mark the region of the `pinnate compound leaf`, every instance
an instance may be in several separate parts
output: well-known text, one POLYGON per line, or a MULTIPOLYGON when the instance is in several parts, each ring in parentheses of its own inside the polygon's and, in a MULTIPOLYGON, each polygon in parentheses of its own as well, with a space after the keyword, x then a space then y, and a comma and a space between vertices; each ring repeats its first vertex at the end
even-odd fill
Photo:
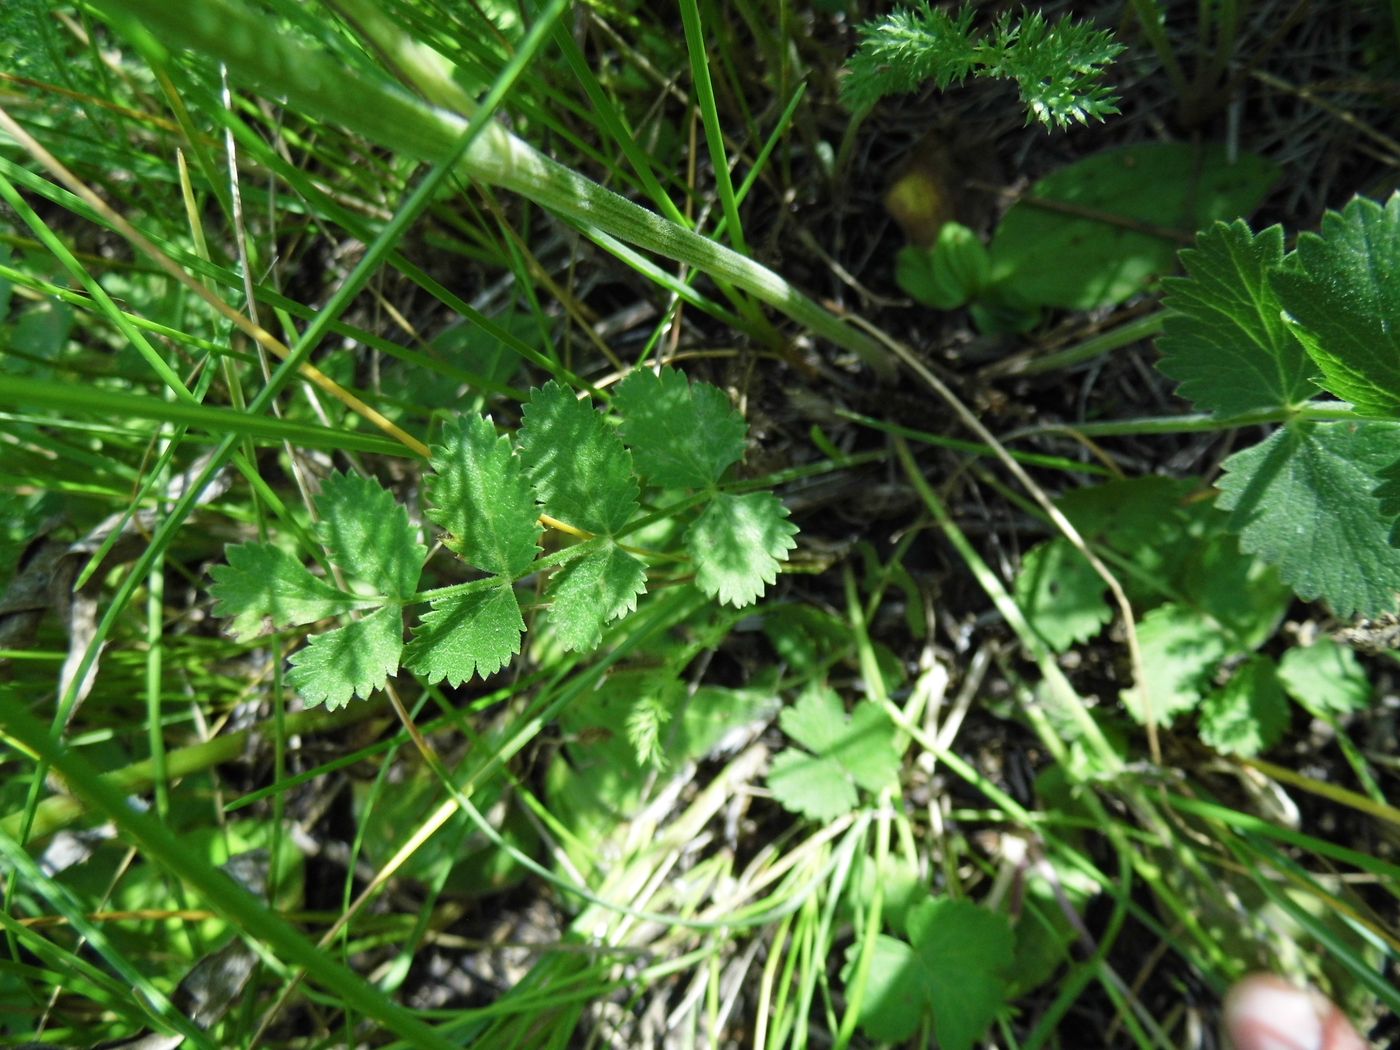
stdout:
POLYGON ((780 726, 787 735, 811 753, 789 749, 775 756, 767 783, 780 803, 790 810, 822 822, 848 813, 858 803, 857 787, 874 792, 896 783, 900 758, 894 747, 894 727, 882 709, 871 701, 860 702, 848 717, 838 695, 825 687, 812 687, 780 715, 780 726))
POLYGON ((1242 219, 1227 225, 1220 223, 1198 234, 1196 247, 1179 253, 1188 277, 1164 279, 1168 316, 1158 345, 1163 355, 1159 369, 1181 383, 1178 393, 1204 411, 1229 416, 1257 409, 1282 408, 1301 404, 1316 391, 1314 365, 1282 317, 1282 307, 1266 278, 1283 260, 1283 230, 1277 225, 1253 236, 1242 219))
POLYGON ((1035 630, 1055 652, 1063 652, 1073 645, 1092 638, 1112 617, 1112 611, 1105 597, 1106 585, 1086 559, 1065 539, 1057 538, 1037 546, 1027 553, 1015 582, 1014 592, 1017 603, 1035 630))
POLYGON ((594 548, 561 568, 552 579, 547 599, 550 603, 549 618, 557 638, 567 650, 589 650, 598 644, 604 626, 620 616, 635 610, 637 597, 646 590, 646 569, 641 562, 608 539, 588 541, 594 548))
POLYGON ((740 608, 755 601, 776 578, 780 564, 794 547, 797 528, 788 521, 788 511, 772 493, 758 492, 743 495, 721 494, 712 501, 686 532, 684 543, 696 566, 696 582, 703 592, 721 602, 740 608))
POLYGON ((1254 756, 1277 743, 1287 726, 1289 710, 1274 662, 1264 656, 1254 656, 1238 668, 1225 686, 1212 692, 1203 705, 1200 732, 1203 741, 1222 753, 1254 756))
POLYGON ((417 542, 416 532, 402 504, 374 480, 354 474, 332 474, 324 483, 315 503, 321 518, 316 527, 317 537, 326 547, 333 561, 349 575, 370 585, 381 595, 403 598, 414 594, 427 549, 417 542))
POLYGON ((487 588, 436 600, 415 631, 405 654, 405 662, 431 684, 445 680, 455 688, 476 674, 483 678, 495 673, 519 652, 521 637, 525 629, 518 602, 508 580, 497 580, 487 588))
POLYGON ((1286 692, 1310 711, 1323 710, 1338 714, 1364 710, 1371 702, 1372 688, 1366 672, 1353 650, 1328 637, 1321 637, 1312 646, 1291 648, 1282 657, 1279 668, 1279 677, 1286 692))
POLYGON ((569 524, 599 535, 610 535, 621 529, 638 509, 639 490, 630 453, 589 402, 579 400, 572 390, 552 380, 533 392, 524 410, 524 424, 520 433, 520 449, 527 473, 546 514, 569 524))
POLYGON ((514 576, 526 571, 537 556, 540 530, 534 494, 507 436, 498 436, 489 418, 473 415, 446 424, 440 445, 434 447, 431 463, 433 472, 427 475, 428 517, 449 532, 447 546, 473 565, 489 573, 514 576))
POLYGON ((354 695, 366 700, 375 690, 383 687, 389 675, 396 673, 403 648, 403 623, 401 606, 385 606, 367 616, 324 634, 311 636, 306 646, 292 655, 288 679, 309 706, 321 704, 333 710, 346 705, 354 695))
POLYGON ((677 488, 704 488, 718 481, 726 469, 744 456, 748 426, 721 389, 706 383, 690 383, 683 373, 666 366, 659 374, 643 369, 635 370, 615 389, 614 406, 622 417, 621 436, 632 452, 639 473, 657 486, 677 488))
POLYGON ((1144 681, 1121 693, 1121 698, 1135 720, 1145 724, 1149 713, 1157 725, 1169 725, 1178 715, 1196 708, 1221 660, 1229 655, 1230 647, 1219 625, 1210 618, 1187 606, 1169 603, 1151 611, 1140 620, 1137 629, 1144 681), (1145 705, 1142 690, 1144 684, 1148 691, 1145 705))
MULTIPOLYGON (((924 1013, 931 1010, 939 1050, 971 1050, 1004 1007, 1013 960, 1014 934, 1006 917, 966 901, 928 898, 910 910, 908 924, 911 943, 883 935, 877 939, 858 1024, 871 1039, 901 1043, 911 1037, 924 1013)), ((854 953, 842 974, 848 982, 854 969, 854 953)))
POLYGON ((1305 600, 1325 600, 1339 616, 1376 616, 1395 611, 1400 590, 1400 549, 1389 543, 1390 523, 1381 519, 1374 494, 1379 472, 1392 462, 1400 442, 1400 424, 1371 422, 1298 423, 1281 428, 1262 443, 1233 455, 1225 463, 1217 505, 1231 512, 1228 526, 1240 534, 1241 548, 1276 566, 1283 579, 1305 600))
POLYGON ((1303 233, 1295 251, 1271 280, 1305 347, 1322 372, 1325 389, 1349 401, 1363 414, 1394 417, 1400 414, 1400 290, 1400 194, 1393 195, 1385 205, 1357 197, 1340 212, 1329 212, 1323 219, 1321 234, 1303 233))
POLYGON ((215 599, 214 614, 221 617, 233 617, 229 632, 240 641, 260 635, 265 619, 274 627, 306 624, 348 611, 361 603, 360 599, 342 592, 321 578, 314 576, 292 555, 270 544, 249 543, 227 546, 226 551, 227 564, 215 566, 210 570, 215 582, 210 590, 215 599))

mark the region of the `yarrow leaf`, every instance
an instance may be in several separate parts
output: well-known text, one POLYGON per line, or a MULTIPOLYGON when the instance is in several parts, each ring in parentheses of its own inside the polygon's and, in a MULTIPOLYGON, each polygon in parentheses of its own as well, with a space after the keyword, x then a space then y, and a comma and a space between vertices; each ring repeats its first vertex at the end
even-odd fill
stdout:
POLYGON ((1196 247, 1179 253, 1188 277, 1164 279, 1168 315, 1158 344, 1163 356, 1158 368, 1181 383, 1178 393, 1204 411, 1230 417, 1257 409, 1286 408, 1300 405, 1316 392, 1313 363, 1282 317, 1282 307, 1267 278, 1283 259, 1283 230, 1276 225, 1253 236, 1242 220, 1227 225, 1219 223, 1197 235, 1196 247))
POLYGON ((1355 198, 1342 211, 1325 214, 1320 234, 1303 233, 1294 251, 1271 280, 1300 339, 1322 373, 1325 389, 1351 402, 1361 414, 1393 418, 1400 415, 1400 282, 1400 193, 1394 194, 1384 206, 1363 198, 1355 198))
POLYGON ((526 572, 538 553, 539 524, 535 500, 520 458, 514 452, 508 437, 498 436, 489 418, 473 415, 445 425, 440 445, 433 447, 432 470, 425 482, 429 502, 428 517, 448 531, 447 545, 471 564, 491 574, 514 576, 526 572))
POLYGON ((325 634, 310 636, 306 646, 292 655, 288 679, 309 705, 323 704, 333 710, 346 705, 354 695, 366 700, 374 691, 383 687, 389 675, 396 673, 403 648, 403 623, 401 606, 387 605, 359 620, 353 620, 325 634))
POLYGON ((593 549, 569 562, 557 572, 551 582, 547 597, 550 603, 549 620, 560 643, 567 649, 576 651, 590 649, 599 642, 603 626, 621 616, 635 610, 637 597, 646 589, 646 569, 640 561, 610 540, 600 538, 588 542, 593 549))
POLYGON ((795 546, 796 527, 788 521, 788 511, 772 493, 757 492, 741 495, 721 494, 712 501, 686 532, 684 543, 696 566, 696 582, 702 591, 724 603, 739 607, 752 603, 763 593, 765 586, 774 583, 781 563, 795 546))
POLYGON ((364 601, 341 591, 324 580, 311 574, 299 560, 280 548, 263 542, 227 546, 225 553, 227 564, 212 567, 211 574, 216 583, 210 589, 215 599, 214 612, 216 616, 233 618, 229 629, 234 638, 243 641, 261 634, 266 620, 275 628, 311 623, 348 611, 364 601))
POLYGON ((858 801, 857 787, 873 792, 896 783, 900 758, 894 747, 894 727, 881 707, 870 701, 860 702, 848 717, 839 696, 827 687, 811 687, 778 718, 783 731, 811 754, 789 748, 775 756, 767 783, 779 802, 789 809, 819 821, 831 820, 853 809, 858 801))
POLYGON ((315 503, 321 518, 316 527, 317 536, 337 565, 349 575, 370 585, 380 595, 401 598, 414 594, 427 549, 417 542, 417 535, 404 507, 375 480, 358 475, 336 473, 327 478, 315 503))
POLYGON ((747 425, 722 391, 709 383, 690 383, 684 374, 665 366, 659 374, 643 369, 634 370, 615 390, 614 406, 622 417, 621 436, 632 452, 638 472, 657 486, 679 488, 704 488, 716 483, 728 467, 744 457, 747 425))
POLYGON ((436 600, 415 631, 405 654, 405 663, 431 683, 446 680, 454 688, 477 674, 484 678, 499 670, 518 652, 525 627, 514 591, 507 580, 497 580, 489 587, 436 600))
POLYGON ((1395 611, 1400 590, 1400 549, 1389 543, 1390 523, 1381 518, 1375 496, 1379 473, 1393 462, 1400 439, 1400 424, 1376 421, 1322 423, 1300 422, 1281 428, 1260 444, 1237 453, 1225 461, 1217 505, 1231 512, 1229 526, 1240 534, 1241 548, 1276 566, 1283 579, 1305 600, 1324 599, 1340 617, 1361 613, 1372 617, 1395 611))
POLYGON ((611 535, 620 530, 637 511, 639 492, 631 457, 619 438, 587 401, 580 401, 571 389, 553 381, 534 391, 524 410, 524 423, 520 436, 520 451, 529 479, 546 514, 568 524, 601 535, 611 535))

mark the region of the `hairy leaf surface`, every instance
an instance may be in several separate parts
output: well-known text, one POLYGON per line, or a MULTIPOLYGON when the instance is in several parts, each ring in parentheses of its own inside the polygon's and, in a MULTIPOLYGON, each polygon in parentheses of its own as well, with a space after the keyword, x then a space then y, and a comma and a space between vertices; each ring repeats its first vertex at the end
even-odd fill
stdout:
POLYGON ((317 537, 327 548, 333 561, 349 575, 367 583, 382 595, 402 598, 414 594, 427 549, 417 542, 417 534, 403 506, 375 480, 355 474, 333 474, 325 480, 315 503, 321 518, 316 527, 317 537))
POLYGON ((305 624, 349 611, 363 601, 339 590, 321 578, 314 576, 292 555, 270 544, 248 543, 227 546, 226 553, 227 564, 212 567, 211 574, 215 582, 210 590, 215 599, 214 614, 221 617, 233 617, 229 630, 236 639, 245 640, 261 634, 265 619, 274 627, 305 624))
POLYGON ((396 673, 403 648, 403 624, 401 607, 385 606, 367 616, 324 634, 311 636, 306 646, 292 655, 288 679, 309 705, 323 704, 332 710, 346 705, 354 695, 366 700, 375 690, 383 687, 389 675, 396 673))
POLYGON ((635 370, 617 387, 613 404, 622 416, 622 438, 631 449, 638 471, 655 485, 677 488, 703 488, 717 482, 727 468, 745 455, 747 425, 722 391, 710 384, 689 382, 685 375, 667 366, 659 374, 643 369, 635 370))
POLYGON ((750 604, 762 594, 766 586, 775 582, 780 564, 795 545, 796 527, 788 521, 788 511, 772 493, 758 492, 741 495, 722 494, 716 497, 685 533, 685 545, 696 566, 696 582, 706 594, 738 608, 750 604))
POLYGON ((588 650, 599 643, 603 626, 622 615, 635 610, 637 597, 646 589, 646 570, 642 562, 610 541, 601 539, 590 542, 595 548, 570 562, 558 571, 553 578, 547 596, 550 606, 549 619, 560 642, 567 650, 588 650))
POLYGON ((483 678, 498 671, 519 651, 521 637, 525 629, 518 602, 508 581, 500 580, 488 588, 436 600, 415 631, 405 654, 405 662, 431 684, 445 680, 455 688, 476 674, 483 678))

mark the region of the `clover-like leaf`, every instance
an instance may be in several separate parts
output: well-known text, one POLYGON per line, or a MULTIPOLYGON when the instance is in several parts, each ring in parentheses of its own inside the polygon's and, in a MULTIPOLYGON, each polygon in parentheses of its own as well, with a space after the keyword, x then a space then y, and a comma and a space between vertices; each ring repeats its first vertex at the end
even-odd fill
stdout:
POLYGON ((773 762, 767 784, 784 807, 819 821, 834 819, 856 807, 858 787, 873 792, 896 783, 900 758, 894 746, 894 727, 881 707, 870 701, 861 702, 848 717, 838 695, 823 686, 807 689, 792 707, 783 710, 779 720, 783 731, 811 754, 791 749, 778 753, 773 762))
POLYGON ((308 705, 322 704, 333 710, 346 705, 354 695, 366 700, 375 690, 383 687, 388 677, 397 671, 403 647, 403 627, 402 612, 400 606, 384 606, 367 616, 324 634, 311 636, 306 646, 292 655, 288 679, 308 705))
POLYGON ((521 637, 525 629, 518 602, 509 581, 497 580, 489 587, 436 600, 415 631, 405 654, 405 662, 432 684, 446 679, 455 688, 475 675, 485 678, 500 669, 519 651, 521 637))
POLYGON ((417 542, 416 532, 403 505, 373 479, 357 475, 336 473, 327 478, 315 502, 321 518, 316 527, 317 537, 327 548, 333 561, 348 574, 370 585, 381 595, 402 598, 414 594, 427 549, 417 542))
POLYGON ((214 614, 221 617, 233 617, 229 632, 240 641, 260 635, 265 622, 277 627, 305 624, 349 611, 364 602, 313 575, 292 555, 270 544, 250 543, 227 546, 226 551, 227 564, 212 567, 211 574, 215 582, 210 590, 215 599, 214 614))
POLYGON ((1072 645, 1092 638, 1112 617, 1112 611, 1105 597, 1106 585, 1086 559, 1065 539, 1058 537, 1032 549, 1025 557, 1014 587, 1016 601, 1035 630, 1055 652, 1063 652, 1072 645))
POLYGON ((571 561, 557 572, 551 581, 546 600, 550 603, 549 619, 561 644, 568 650, 586 650, 598 645, 603 626, 622 615, 635 610, 637 597, 646 591, 646 569, 641 562, 608 539, 588 541, 592 549, 571 561))
POLYGON ((1289 709, 1274 661, 1262 656, 1254 656, 1237 668, 1228 683, 1210 694, 1203 705, 1200 730, 1201 740, 1223 753, 1253 756, 1277 743, 1287 726, 1289 709))
POLYGON ((554 381, 534 391, 524 410, 524 422, 520 434, 520 450, 527 474, 546 513, 566 523, 596 534, 610 535, 620 530, 637 511, 639 491, 631 456, 619 438, 587 401, 580 401, 570 389, 554 381))
POLYGON ((1270 280, 1306 349, 1323 373, 1323 385, 1334 394, 1349 401, 1363 414, 1392 417, 1400 415, 1400 311, 1400 194, 1393 194, 1385 205, 1357 197, 1341 211, 1325 214, 1320 234, 1304 233, 1294 251, 1270 280))
POLYGON ((657 486, 679 488, 703 488, 715 483, 729 466, 744 457, 748 426, 721 389, 706 383, 688 381, 685 375, 667 366, 658 373, 643 369, 635 370, 615 389, 614 406, 622 418, 621 436, 632 452, 639 473, 657 486))
POLYGON ((1241 219, 1227 225, 1219 223, 1197 235, 1196 247, 1179 253, 1188 277, 1164 279, 1168 314, 1158 346, 1163 356, 1158 368, 1181 383, 1178 393, 1205 411, 1228 416, 1255 410, 1299 405, 1316 392, 1314 365, 1283 319, 1281 305, 1267 278, 1283 259, 1283 231, 1278 225, 1253 235, 1241 219))
POLYGON ((1300 422, 1281 428, 1260 444, 1232 455, 1225 463, 1217 505, 1231 512, 1228 525, 1240 534, 1241 548, 1276 566, 1283 579, 1305 600, 1323 599, 1343 618, 1358 612, 1372 617, 1395 611, 1400 593, 1400 549, 1389 543, 1390 524, 1379 516, 1375 496, 1379 473, 1393 461, 1400 442, 1400 424, 1376 421, 1352 422, 1325 423, 1300 422))
POLYGON ((507 436, 498 436, 489 418, 473 415, 445 425, 440 445, 434 447, 431 462, 433 472, 427 475, 428 517, 450 533, 446 545, 472 564, 490 573, 514 576, 526 571, 537 556, 540 530, 534 496, 520 457, 516 455, 507 436))
POLYGON ((796 545, 794 538, 798 529, 788 521, 788 511, 772 493, 757 492, 743 495, 721 494, 712 501, 685 533, 684 543, 695 564, 697 585, 708 595, 736 607, 752 604, 775 580, 781 563, 796 545))

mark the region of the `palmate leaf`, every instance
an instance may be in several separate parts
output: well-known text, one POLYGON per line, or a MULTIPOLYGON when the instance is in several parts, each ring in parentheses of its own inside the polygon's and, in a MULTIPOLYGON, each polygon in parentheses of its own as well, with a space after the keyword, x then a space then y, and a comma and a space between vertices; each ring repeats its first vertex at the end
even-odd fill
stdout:
POLYGON ((307 646, 292 655, 288 679, 309 705, 323 704, 332 710, 346 705, 353 696, 366 699, 376 690, 383 687, 388 676, 397 672, 403 647, 403 623, 401 606, 385 606, 367 616, 324 634, 310 636, 307 646))
POLYGON ((1231 456, 1225 463, 1217 505, 1230 512, 1229 527, 1240 534, 1241 548, 1274 565, 1302 599, 1324 599, 1340 617, 1361 613, 1373 617, 1395 611, 1400 590, 1400 549, 1389 544, 1390 524, 1380 516, 1375 495, 1379 473, 1393 462, 1400 443, 1400 424, 1370 421, 1323 423, 1300 422, 1281 428, 1260 444, 1231 456))
POLYGON ((540 530, 534 496, 519 459, 506 436, 498 436, 489 418, 471 415, 445 425, 440 445, 433 447, 432 472, 426 478, 429 518, 448 531, 447 546, 487 573, 514 576, 526 571, 537 556, 540 530))
MULTIPOLYGON (((910 910, 908 922, 910 942, 884 935, 878 936, 859 1019, 860 1026, 873 1040, 901 1043, 913 1036, 924 1013, 931 1010, 938 1046, 944 1050, 971 1050, 1005 1005, 1014 957, 1014 934, 1005 916, 960 899, 927 899, 910 910)), ((854 965, 848 964, 845 975, 848 980, 854 965)))
POLYGON ((1400 291, 1400 194, 1395 194, 1384 206, 1362 198, 1354 199, 1341 213, 1329 212, 1323 219, 1321 234, 1303 233, 1296 250, 1270 279, 1309 354, 1323 373, 1323 385, 1335 395, 1350 401, 1362 414, 1393 417, 1400 415, 1400 291))
POLYGON ((1257 409, 1283 408, 1301 404, 1316 392, 1314 365, 1282 317, 1282 307, 1266 277, 1283 260, 1283 230, 1276 225, 1253 236, 1242 220, 1227 225, 1219 223, 1197 235, 1196 247, 1179 253, 1188 277, 1164 279, 1168 316, 1158 345, 1163 356, 1158 368, 1181 383, 1178 393, 1204 411, 1229 416, 1257 409))
POLYGON ((767 782, 776 799, 786 808, 819 821, 831 820, 852 810, 858 801, 857 787, 873 792, 896 783, 901 758, 894 747, 894 727, 881 707, 870 701, 861 702, 848 718, 839 695, 824 687, 812 687, 780 715, 780 726, 786 734, 809 751, 810 755, 791 748, 776 755, 767 782))
POLYGON ((317 537, 327 549, 333 561, 347 574, 370 585, 381 595, 402 598, 414 594, 427 550, 417 542, 417 534, 403 506, 375 480, 358 475, 336 473, 326 479, 314 503, 321 518, 316 527, 317 537))
POLYGON ((518 652, 525 627, 514 592, 508 580, 496 580, 489 587, 436 600, 415 631, 405 654, 405 663, 431 683, 446 680, 455 688, 476 674, 484 678, 496 672, 518 652))
POLYGON ((599 535, 612 535, 622 528, 637 511, 639 491, 630 454, 616 435, 587 401, 580 401, 571 389, 553 381, 534 391, 524 410, 524 422, 520 434, 520 453, 538 499, 547 514, 566 523, 599 535))
POLYGON ((546 598, 550 605, 549 618, 559 642, 567 649, 576 651, 590 649, 598 644, 604 626, 618 617, 635 610, 637 598, 646 589, 646 569, 641 562, 609 540, 601 538, 588 542, 589 550, 560 569, 552 579, 546 598))
POLYGON ((683 374, 667 366, 658 374, 642 369, 634 371, 615 389, 614 406, 622 417, 621 436, 631 450, 638 472, 655 485, 677 488, 705 488, 717 482, 727 468, 745 455, 747 424, 720 389, 705 383, 690 383, 683 374))
POLYGON ((695 564, 697 585, 708 595, 738 608, 752 603, 775 581, 780 564, 796 545, 794 537, 798 529, 788 521, 788 511, 772 493, 759 492, 742 495, 721 494, 712 501, 685 533, 684 543, 695 564))
POLYGON ((226 565, 215 566, 210 570, 214 581, 211 592, 215 599, 214 615, 233 618, 229 629, 234 638, 241 641, 260 635, 265 622, 276 628, 310 623, 346 612, 363 603, 362 599, 344 593, 322 579, 311 574, 296 557, 270 544, 250 543, 227 546, 226 565))

